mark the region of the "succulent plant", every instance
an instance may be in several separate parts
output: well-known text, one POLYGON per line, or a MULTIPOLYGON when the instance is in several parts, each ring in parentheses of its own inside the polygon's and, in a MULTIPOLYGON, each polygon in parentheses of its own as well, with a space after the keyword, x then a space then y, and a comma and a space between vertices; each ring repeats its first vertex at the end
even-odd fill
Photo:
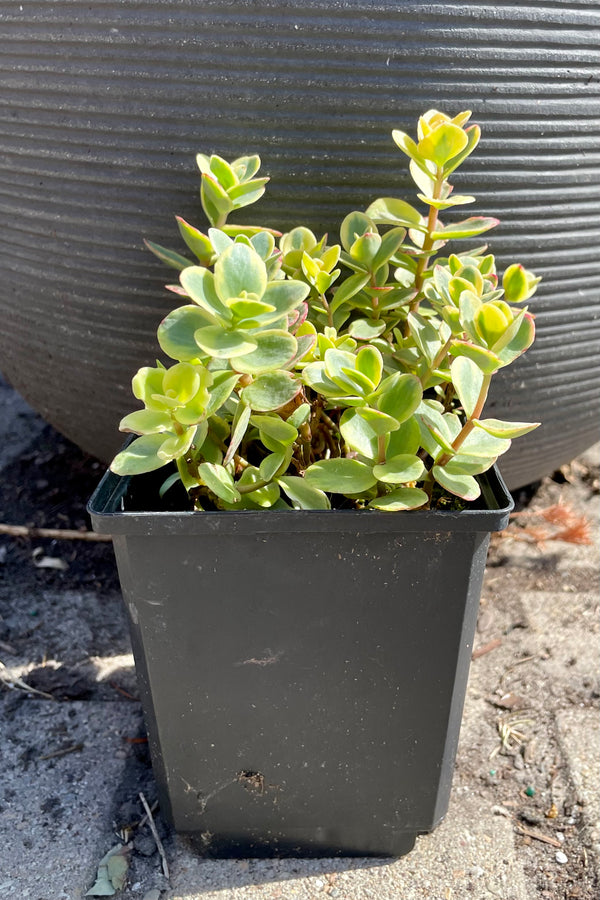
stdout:
POLYGON ((327 509, 341 506, 393 511, 466 504, 481 495, 477 476, 488 470, 515 439, 536 427, 537 423, 512 423, 484 417, 483 411, 493 374, 519 357, 534 341, 534 319, 523 304, 535 292, 539 279, 516 263, 506 269, 499 284, 494 258, 485 246, 438 256, 447 243, 475 237, 497 225, 495 218, 475 217, 443 224, 439 215, 474 201, 474 197, 454 194, 448 178, 478 145, 480 130, 465 111, 452 118, 433 109, 419 118, 417 141, 397 130, 391 136, 406 156, 424 213, 400 198, 384 197, 344 217, 337 244, 301 225, 283 235, 271 228, 227 224, 228 214, 261 198, 268 178, 255 178, 261 164, 258 155, 227 162, 219 156, 198 155, 202 205, 210 225, 205 233, 178 217, 179 232, 195 260, 147 241, 157 257, 179 271, 179 284, 169 286, 185 303, 171 311, 158 327, 158 344, 174 364, 141 368, 133 380, 133 393, 145 406, 122 419, 120 430, 141 435, 117 455, 110 468, 120 475, 138 475, 170 464, 172 470, 161 488, 163 493, 180 479, 194 509, 327 509))

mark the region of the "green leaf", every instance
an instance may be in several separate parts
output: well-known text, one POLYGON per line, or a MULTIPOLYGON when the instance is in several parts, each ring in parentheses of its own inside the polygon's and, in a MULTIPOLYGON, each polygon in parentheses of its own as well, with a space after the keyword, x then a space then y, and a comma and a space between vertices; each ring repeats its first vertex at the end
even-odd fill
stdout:
POLYGON ((227 193, 219 184, 212 174, 203 173, 201 181, 201 201, 204 212, 212 225, 217 225, 234 207, 227 193))
POLYGON ((230 375, 229 371, 225 371, 214 374, 213 383, 210 389, 210 398, 207 405, 206 414, 208 416, 215 414, 227 400, 233 391, 239 379, 239 374, 230 375))
POLYGON ((273 235, 266 231, 262 231, 250 237, 250 240, 253 247, 263 260, 267 260, 273 253, 275 245, 275 241, 273 235))
POLYGON ((452 224, 440 229, 438 224, 438 229, 432 233, 432 239, 446 241, 456 239, 476 236, 489 230, 499 224, 499 220, 491 217, 471 217, 460 222, 452 224))
POLYGON ((478 365, 472 360, 466 357, 458 357, 453 360, 450 368, 452 381, 467 418, 472 416, 480 396, 484 380, 484 374, 478 365))
POLYGON ((388 457, 405 454, 415 455, 419 449, 421 444, 421 430, 417 419, 414 415, 401 424, 398 429, 390 433, 387 440, 386 453, 388 457))
POLYGON ((261 433, 261 439, 264 434, 281 444, 286 445, 292 444, 298 438, 298 431, 293 425, 277 416, 266 416, 254 415, 251 420, 253 425, 257 427, 261 433))
POLYGON ((206 353, 214 358, 229 359, 247 354, 256 348, 257 344, 256 340, 245 332, 224 329, 219 326, 208 326, 196 330, 193 335, 198 346, 206 353))
POLYGON ((340 419, 340 432, 347 446, 356 451, 368 459, 375 459, 378 454, 378 441, 376 433, 363 417, 357 414, 355 409, 351 408, 344 411, 340 419))
POLYGON ((467 437, 460 446, 460 453, 472 457, 497 457, 507 451, 511 444, 511 440, 497 437, 490 435, 482 429, 475 428, 467 437))
POLYGON ((383 464, 376 465, 373 469, 373 473, 377 480, 384 483, 397 484, 405 483, 419 480, 425 472, 425 467, 421 459, 417 455, 402 454, 390 458, 383 464))
POLYGON ((208 235, 214 252, 219 256, 233 244, 233 239, 221 229, 212 227, 208 229, 208 235))
POLYGON ((392 130, 392 137, 397 146, 421 169, 429 176, 431 174, 427 166, 427 161, 419 152, 417 145, 411 137, 399 130, 392 130))
POLYGON ((182 481, 179 471, 176 471, 166 478, 161 485, 159 489, 159 497, 162 499, 169 489, 177 483, 182 481))
POLYGON ((196 427, 194 423, 182 434, 169 435, 163 442, 157 452, 158 457, 166 461, 170 461, 178 458, 187 453, 192 443, 196 433, 196 427))
POLYGON ((259 155, 255 154, 253 155, 240 157, 231 163, 231 168, 235 173, 240 182, 250 180, 260 168, 261 162, 259 155))
POLYGON ((149 250, 159 259, 171 267, 181 271, 193 264, 190 261, 178 253, 146 239, 144 239, 144 243, 149 250))
POLYGON ((234 480, 230 473, 223 466, 205 462, 199 466, 199 474, 206 486, 219 498, 229 503, 235 503, 242 498, 235 486, 234 480))
POLYGON ((386 264, 396 252, 404 240, 406 233, 405 228, 392 228, 382 237, 381 245, 372 262, 371 269, 375 271, 386 264))
POLYGON ((195 303, 208 313, 213 324, 231 322, 233 317, 231 311, 220 299, 216 291, 214 274, 205 268, 197 266, 192 266, 183 271, 180 276, 180 282, 186 292, 195 303))
POLYGON ((292 400, 302 388, 302 384, 294 379, 289 373, 280 371, 261 375, 251 384, 244 388, 241 394, 244 400, 253 410, 261 412, 269 412, 280 408, 292 400))
POLYGON ((439 210, 442 210, 456 206, 468 204, 475 202, 476 198, 472 196, 462 195, 452 195, 444 199, 435 199, 419 192, 416 196, 423 202, 439 210))
POLYGON ((356 370, 366 376, 375 388, 379 385, 383 372, 383 358, 379 350, 373 346, 368 346, 360 349, 356 356, 356 370))
POLYGON ((297 342, 294 336, 283 330, 267 330, 252 336, 256 343, 256 348, 249 353, 235 359, 235 369, 240 372, 253 375, 257 375, 284 368, 289 361, 293 358, 297 350, 297 342))
POLYGON ((276 451, 268 455, 261 461, 259 470, 260 478, 266 481, 271 481, 284 465, 287 467, 289 460, 288 454, 284 451, 276 451))
POLYGON ((518 358, 533 342, 535 337, 535 327, 533 317, 526 312, 515 336, 511 338, 508 344, 499 351, 498 356, 503 367, 518 358))
POLYGON ((330 304, 330 309, 333 314, 345 303, 357 294, 370 280, 370 274, 359 272, 347 277, 340 286, 335 290, 333 298, 330 304))
POLYGON ((342 222, 340 229, 340 237, 342 245, 347 252, 350 252, 352 246, 357 238, 368 232, 377 233, 377 229, 374 223, 370 217, 364 213, 357 211, 353 211, 346 216, 342 222))
POLYGON ((189 305, 177 308, 167 315, 160 324, 157 331, 157 336, 160 347, 171 358, 181 361, 188 361, 196 359, 200 356, 201 352, 194 338, 194 334, 198 329, 207 326, 207 317, 204 311, 196 306, 189 305))
POLYGON ((467 501, 472 501, 478 498, 481 492, 479 484, 473 476, 451 474, 442 467, 438 466, 434 466, 432 471, 435 479, 442 487, 451 493, 467 501))
POLYGON ((287 422, 297 428, 304 424, 309 420, 311 412, 311 406, 307 403, 303 403, 298 407, 296 408, 292 414, 288 417, 287 422))
MULTIPOLYGON (((273 319, 287 315, 295 310, 306 298, 310 291, 310 286, 306 283, 291 279, 272 281, 267 284, 262 300, 274 306, 277 312, 273 314, 273 319)), ((269 324, 268 320, 271 316, 263 316, 260 321, 265 324, 269 324)))
POLYGON ((119 426, 119 431, 140 434, 154 434, 163 432, 172 428, 173 424, 169 413, 149 409, 145 409, 132 412, 121 420, 119 426))
POLYGON ((530 285, 527 271, 519 264, 512 264, 506 270, 503 275, 502 284, 507 302, 512 303, 518 303, 527 299, 530 295, 530 285))
POLYGON ((323 491, 347 494, 358 494, 376 485, 376 479, 373 474, 371 467, 354 459, 342 458, 335 458, 317 461, 305 471, 305 478, 308 484, 323 491))
POLYGON ((355 412, 362 417, 368 424, 373 431, 379 436, 387 434, 395 430, 399 427, 399 422, 393 417, 381 411, 367 407, 358 407, 355 412))
MULTIPOLYGON (((229 299, 253 294, 257 300, 263 298, 267 285, 267 276, 265 264, 257 252, 251 247, 243 243, 235 242, 218 257, 214 269, 214 284, 218 297, 224 302, 229 299)), ((270 302, 266 297, 264 302, 270 302)))
POLYGON ((468 145, 468 138, 463 129, 450 122, 445 122, 437 127, 419 142, 417 150, 421 156, 433 162, 441 169, 450 160, 459 154, 468 145))
POLYGON ((383 496, 371 500, 368 505, 371 508, 389 512, 396 512, 406 510, 416 509, 426 504, 429 499, 425 491, 418 488, 399 488, 383 496))
POLYGON ((212 244, 208 237, 184 220, 182 217, 176 216, 176 219, 180 233, 188 247, 198 259, 203 266, 207 266, 211 264, 215 254, 212 244))
POLYGON ((261 198, 265 191, 265 186, 269 180, 268 176, 263 178, 255 179, 237 185, 228 190, 228 195, 233 204, 234 208, 238 209, 252 204, 261 198))
POLYGON ((165 465, 168 461, 158 456, 158 452, 165 440, 165 434, 150 434, 138 438, 117 454, 110 466, 111 471, 120 476, 141 474, 155 470, 165 465))
POLYGON ((427 227, 423 223, 422 217, 418 210, 405 201, 396 198, 386 197, 375 200, 367 209, 367 215, 378 224, 382 224, 414 228, 421 231, 427 232, 427 227))
POLYGON ((422 396, 422 388, 419 379, 414 375, 407 373, 393 373, 382 382, 375 394, 377 408, 388 415, 392 416, 397 422, 402 423, 411 417, 421 402, 422 396))
POLYGON ((437 353, 441 346, 440 336, 438 330, 426 319, 418 313, 409 313, 407 317, 407 322, 409 329, 415 343, 429 364, 433 362, 437 353))
POLYGON ((459 453, 444 465, 444 469, 448 475, 468 475, 472 476, 481 474, 487 471, 496 462, 496 457, 475 457, 466 455, 462 453, 459 453))
POLYGON ((227 466, 234 456, 246 433, 251 416, 251 408, 240 402, 237 407, 234 418, 232 422, 232 430, 229 445, 223 461, 223 465, 227 466))
POLYGON ((381 335, 385 330, 387 326, 385 321, 379 321, 371 319, 361 318, 352 321, 347 329, 347 333, 352 337, 358 340, 369 341, 381 335))
POLYGON ((307 482, 305 478, 294 476, 279 477, 278 482, 285 492, 295 509, 312 509, 327 510, 331 508, 330 502, 325 493, 307 482))
POLYGON ((449 353, 455 357, 465 357, 471 360, 486 374, 492 374, 496 372, 501 364, 500 358, 491 351, 466 341, 454 340, 450 346, 449 353))
POLYGON ((474 424, 491 436, 499 438, 512 439, 522 436, 532 431, 540 425, 539 423, 509 422, 491 418, 481 420, 479 419, 473 419, 474 424))
POLYGON ((481 128, 477 125, 472 125, 465 129, 465 133, 467 137, 467 144, 463 149, 444 166, 444 176, 446 177, 454 171, 461 165, 465 158, 470 155, 478 144, 481 134, 481 128))

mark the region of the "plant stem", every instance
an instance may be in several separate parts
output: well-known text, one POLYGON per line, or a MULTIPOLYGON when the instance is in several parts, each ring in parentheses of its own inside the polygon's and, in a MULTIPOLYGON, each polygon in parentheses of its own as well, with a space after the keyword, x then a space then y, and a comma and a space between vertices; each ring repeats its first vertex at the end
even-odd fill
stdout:
MULTIPOLYGON (((474 420, 480 418, 488 394, 492 375, 487 373, 484 377, 482 385, 478 399, 472 414, 467 420, 452 444, 453 451, 456 453, 465 440, 475 427, 474 420)), ((445 453, 437 460, 436 465, 443 466, 451 459, 453 454, 445 453)))
POLYGON ((450 345, 453 339, 453 335, 451 335, 446 342, 440 349, 424 375, 420 378, 423 389, 436 369, 438 369, 447 356, 450 345))
MULTIPOLYGON (((419 306, 421 300, 420 296, 427 267, 432 254, 432 250, 434 242, 432 235, 435 230, 438 219, 438 211, 435 206, 430 206, 427 223, 427 233, 424 239, 422 250, 422 254, 418 261, 414 287, 416 296, 409 308, 409 312, 416 312, 419 306)), ((444 180, 443 177, 443 170, 438 166, 432 199, 436 200, 440 199, 444 180)))

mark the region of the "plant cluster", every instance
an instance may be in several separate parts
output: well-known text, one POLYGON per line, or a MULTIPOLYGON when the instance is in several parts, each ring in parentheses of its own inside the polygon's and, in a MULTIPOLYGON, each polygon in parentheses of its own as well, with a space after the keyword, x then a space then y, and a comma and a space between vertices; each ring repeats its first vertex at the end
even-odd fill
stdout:
POLYGON ((228 214, 261 198, 268 178, 258 178, 259 156, 242 157, 230 163, 218 156, 198 155, 202 206, 211 226, 205 233, 178 217, 179 232, 196 261, 146 241, 157 257, 179 271, 179 284, 168 287, 185 302, 167 315, 158 328, 158 343, 174 364, 140 368, 133 380, 133 393, 145 406, 122 419, 120 430, 141 435, 117 455, 110 468, 120 475, 133 475, 176 464, 161 491, 181 479, 195 509, 329 508, 333 505, 397 511, 475 500, 481 491, 476 477, 489 469, 515 438, 535 428, 537 423, 511 423, 482 416, 493 374, 519 357, 534 341, 534 319, 523 305, 540 281, 518 264, 509 265, 499 282, 494 259, 485 246, 438 257, 446 242, 480 235, 498 223, 494 218, 474 217, 443 225, 439 216, 476 198, 454 194, 448 178, 478 145, 480 130, 466 111, 452 118, 433 109, 419 118, 417 142, 398 130, 391 135, 407 158, 425 213, 400 198, 377 198, 365 211, 351 211, 342 222, 337 244, 301 225, 282 235, 271 228, 227 224, 228 214))

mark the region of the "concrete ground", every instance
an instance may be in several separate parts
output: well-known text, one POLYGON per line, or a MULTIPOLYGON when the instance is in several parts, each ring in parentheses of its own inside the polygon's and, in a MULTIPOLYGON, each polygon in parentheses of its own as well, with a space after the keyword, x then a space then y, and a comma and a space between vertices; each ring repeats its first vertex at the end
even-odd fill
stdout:
MULTIPOLYGON (((418 838, 415 850, 400 860, 209 860, 199 857, 184 839, 174 835, 154 806, 152 816, 163 852, 159 851, 139 794, 153 806, 154 786, 147 759, 132 660, 109 547, 97 548, 83 567, 81 550, 40 539, 0 537, 0 898, 24 900, 80 900, 104 873, 103 893, 127 900, 315 900, 329 897, 341 900, 450 900, 499 898, 503 900, 596 899, 600 896, 600 759, 598 603, 598 445, 554 478, 544 480, 528 506, 528 515, 515 519, 506 535, 492 539, 450 808, 444 823, 432 834, 418 838), (552 537, 566 527, 530 513, 558 503, 589 519, 593 543, 569 543, 552 537), (112 862, 102 858, 116 847, 112 862)), ((0 467, 4 489, 0 522, 18 524, 20 481, 16 458, 43 444, 31 476, 44 484, 39 470, 53 465, 54 446, 68 457, 70 452, 6 384, 0 381, 0 467)), ((79 526, 58 505, 56 527, 79 526)), ((570 531, 581 538, 581 524, 570 531)), ((89 459, 76 465, 93 467, 89 459)))

